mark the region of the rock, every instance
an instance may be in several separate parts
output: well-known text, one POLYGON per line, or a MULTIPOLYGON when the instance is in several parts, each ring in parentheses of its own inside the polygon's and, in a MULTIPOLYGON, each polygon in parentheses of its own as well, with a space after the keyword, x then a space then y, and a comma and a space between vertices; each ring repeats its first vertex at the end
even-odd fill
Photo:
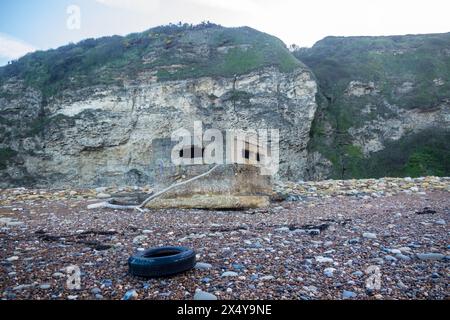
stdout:
MULTIPOLYGON (((199 95, 195 85, 198 79, 179 79, 169 86, 158 82, 147 88, 147 80, 137 79, 136 87, 142 95, 138 98, 144 101, 155 100, 155 114, 147 117, 145 111, 138 108, 132 113, 125 112, 121 117, 117 117, 117 110, 112 107, 112 101, 120 95, 120 106, 131 106, 136 96, 136 90, 129 88, 117 89, 113 86, 107 86, 108 93, 100 98, 93 93, 80 95, 79 90, 72 90, 67 94, 71 97, 46 116, 50 118, 58 114, 64 115, 69 118, 82 113, 83 108, 93 109, 93 116, 71 125, 63 124, 59 131, 40 141, 39 145, 55 144, 42 156, 49 157, 40 167, 37 159, 29 165, 28 161, 17 168, 34 178, 43 173, 42 181, 50 183, 80 185, 84 182, 89 184, 124 185, 130 180, 134 181, 146 177, 152 181, 158 168, 149 165, 136 168, 135 163, 148 163, 148 156, 138 146, 144 136, 148 136, 149 141, 170 137, 170 128, 180 126, 194 115, 203 112, 204 106, 212 103, 209 94, 199 95), (82 171, 74 175, 62 169, 81 161, 85 166, 82 171), (163 107, 167 105, 177 105, 177 112, 172 112, 163 107), (107 161, 98 162, 98 153, 103 153, 107 161), (129 163, 123 158, 125 154, 130 155, 134 161, 129 163), (58 132, 65 132, 70 129, 70 135, 57 135, 58 132), (124 151, 118 152, 111 146, 120 146, 124 151), (142 125, 130 126, 140 118, 142 125), (101 177, 94 177, 93 173, 102 171, 101 177), (70 155, 63 154, 63 150, 71 150, 70 155), (57 178, 53 177, 59 172, 61 176, 57 178), (177 99, 183 99, 181 106, 177 99)), ((280 162, 280 175, 288 171, 289 178, 295 179, 303 176, 307 159, 305 147, 297 141, 307 142, 312 120, 317 108, 316 96, 317 84, 311 72, 305 67, 300 68, 294 67, 295 71, 286 73, 271 67, 252 71, 239 76, 238 88, 240 92, 250 92, 265 98, 260 101, 249 100, 249 108, 257 108, 263 111, 263 118, 258 114, 248 114, 241 125, 250 127, 270 121, 274 127, 283 128, 284 135, 281 154, 289 151, 288 163, 280 162), (271 101, 279 96, 272 88, 274 84, 278 84, 285 95, 285 105, 290 108, 297 108, 303 112, 290 114, 290 121, 285 123, 283 111, 273 109, 271 101), (261 77, 262 69, 267 76, 261 77), (274 116, 269 116, 268 112, 274 112, 274 116)), ((202 90, 219 94, 225 117, 219 120, 212 114, 205 115, 203 122, 214 124, 214 129, 232 121, 232 104, 229 100, 234 77, 202 77, 202 90)), ((25 92, 12 91, 11 95, 22 95, 21 101, 16 103, 28 106, 22 110, 10 109, 17 111, 12 114, 19 119, 35 112, 36 104, 26 103, 29 98, 25 92)), ((203 48, 210 40, 202 40, 202 44, 194 44, 193 48, 210 52, 213 48, 203 48)), ((11 140, 11 146, 23 140, 11 140)), ((152 149, 152 155, 160 157, 158 152, 152 149)), ((8 104, 10 100, 5 98, 1 104, 8 104)), ((158 53, 154 50, 155 58, 159 60, 158 53)), ((25 158, 25 153, 17 156, 25 158)), ((8 170, 14 170, 12 165, 8 170)), ((36 102, 39 107, 41 102, 36 102)))
POLYGON ((398 261, 396 260, 398 259, 390 255, 386 255, 384 258, 386 261, 394 262, 398 261))
POLYGON ((303 289, 312 293, 315 294, 318 292, 318 288, 315 286, 312 285, 308 286, 304 286, 303 289))
POLYGON ((303 200, 301 196, 299 195, 291 194, 287 196, 286 199, 287 202, 296 202, 301 201, 303 200))
POLYGON ((440 220, 436 220, 435 223, 435 224, 440 225, 446 225, 446 221, 442 219, 438 219, 440 220))
POLYGON ((325 247, 331 247, 333 244, 333 242, 331 241, 327 241, 322 245, 325 247))
POLYGON ((106 193, 98 193, 97 196, 98 199, 107 199, 111 198, 111 195, 106 193))
POLYGON ((212 280, 210 278, 206 277, 204 278, 202 278, 201 281, 203 283, 208 283, 212 280))
POLYGON ((348 240, 348 243, 351 244, 355 244, 359 243, 360 239, 359 241, 359 238, 356 238, 348 240))
POLYGON ((403 253, 411 253, 412 249, 409 247, 401 247, 397 250, 400 250, 402 254, 403 253))
POLYGON ((42 284, 38 287, 43 290, 47 290, 51 288, 51 285, 49 284, 42 284))
POLYGON ((12 221, 6 224, 8 225, 6 226, 11 227, 15 227, 24 225, 24 223, 20 221, 12 221))
POLYGON ((234 270, 240 271, 244 269, 245 267, 245 266, 241 264, 233 263, 232 265, 233 269, 236 269, 234 270))
POLYGON ((334 268, 326 268, 324 271, 324 275, 330 278, 332 278, 334 276, 334 272, 337 270, 334 268))
POLYGON ((207 263, 199 262, 197 262, 194 268, 198 270, 208 270, 212 268, 212 265, 207 263))
POLYGON ((146 290, 151 288, 153 286, 148 282, 144 282, 142 285, 143 289, 146 290))
POLYGON ((195 292, 194 299, 195 300, 199 301, 204 300, 208 301, 217 300, 217 297, 214 295, 210 293, 199 290, 195 292))
POLYGON ((22 284, 24 285, 19 285, 13 288, 13 291, 20 291, 25 290, 29 288, 33 287, 33 285, 27 284, 22 284))
POLYGON ((92 289, 91 288, 91 292, 93 295, 100 294, 101 294, 102 290, 96 287, 92 289))
POLYGON ((133 244, 138 245, 139 245, 147 241, 148 239, 149 238, 145 235, 140 235, 133 238, 133 244))
POLYGON ((382 258, 375 258, 373 259, 374 263, 381 265, 384 264, 384 259, 382 258))
POLYGON ((270 281, 275 279, 275 277, 271 275, 267 275, 269 276, 264 276, 258 279, 261 281, 270 281))
POLYGON ((315 257, 316 262, 321 263, 332 263, 335 261, 331 258, 320 256, 316 256, 318 257, 315 257))
POLYGON ((6 299, 9 300, 15 300, 17 297, 17 295, 11 292, 4 292, 4 297, 6 294, 6 299))
POLYGON ((439 273, 434 272, 431 277, 434 279, 436 279, 440 278, 440 277, 439 273))
POLYGON ((69 300, 77 300, 78 299, 78 295, 70 295, 66 298, 69 300))
POLYGON ((395 257, 398 259, 405 261, 410 261, 411 259, 410 257, 403 254, 397 254, 395 257))
POLYGON ((378 236, 374 233, 363 233, 363 238, 370 239, 376 239, 377 237, 378 236))
POLYGON ((374 296, 375 292, 376 291, 372 288, 370 288, 366 287, 366 294, 371 297, 374 296))
POLYGON ((445 258, 445 255, 437 253, 424 253, 420 254, 415 255, 421 260, 441 260, 445 258))
POLYGON ((222 273, 221 277, 234 277, 238 276, 238 273, 232 271, 228 271, 223 273, 222 273))
POLYGON ((351 299, 356 297, 357 295, 357 294, 351 291, 347 291, 345 289, 342 293, 342 299, 351 299))
POLYGON ((52 277, 55 278, 61 278, 66 277, 66 275, 60 272, 56 272, 52 274, 52 277))
POLYGON ((250 276, 250 280, 253 281, 255 281, 259 279, 259 276, 255 274, 254 274, 250 276))
POLYGON ((389 253, 396 254, 401 254, 402 253, 401 250, 397 249, 393 249, 389 250, 391 252, 389 253))
POLYGON ((108 288, 112 287, 113 283, 112 280, 108 279, 106 279, 101 282, 102 283, 101 287, 104 288, 108 288))
POLYGON ((143 230, 142 233, 144 234, 148 234, 152 233, 152 230, 143 230))
POLYGON ((397 286, 402 290, 407 290, 408 288, 402 281, 398 281, 397 286))
POLYGON ((122 300, 136 300, 138 298, 138 294, 136 290, 132 289, 132 290, 127 291, 122 298, 122 300))
POLYGON ((19 260, 19 257, 17 256, 14 256, 7 258, 6 261, 11 262, 13 262, 19 260))
POLYGON ((118 249, 119 250, 123 248, 123 244, 119 242, 118 242, 114 244, 113 247, 114 249, 118 249))
POLYGON ((352 273, 353 276, 357 277, 361 277, 365 274, 361 271, 356 271, 352 273))
POLYGON ((99 294, 95 294, 95 298, 98 300, 103 300, 104 299, 103 295, 99 294))

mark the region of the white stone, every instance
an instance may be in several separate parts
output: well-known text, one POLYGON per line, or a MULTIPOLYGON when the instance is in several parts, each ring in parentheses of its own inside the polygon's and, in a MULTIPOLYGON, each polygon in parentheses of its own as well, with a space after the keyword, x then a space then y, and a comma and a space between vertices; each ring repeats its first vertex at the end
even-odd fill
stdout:
POLYGON ((17 256, 13 256, 6 259, 8 262, 13 262, 19 260, 19 257, 17 256))
POLYGON ((204 300, 208 301, 209 300, 217 300, 217 297, 214 295, 210 293, 199 290, 194 294, 194 300, 200 300, 198 301, 204 300))
POLYGON ((235 277, 239 275, 235 272, 231 271, 229 271, 222 273, 221 277, 222 276, 223 277, 235 277))
POLYGON ((334 273, 337 270, 334 268, 326 268, 324 271, 324 275, 326 275, 328 277, 333 277, 334 273))
POLYGON ((99 193, 98 195, 97 193, 97 198, 100 199, 107 199, 111 198, 111 195, 106 193, 99 193))
POLYGON ((148 240, 148 237, 145 235, 140 235, 133 238, 133 244, 138 245, 143 243, 148 240))
POLYGON ((259 279, 262 281, 270 281, 275 279, 275 277, 271 275, 267 275, 269 276, 264 276, 259 279))
POLYGON ((197 262, 195 266, 195 269, 200 270, 208 270, 212 268, 212 265, 207 263, 199 262, 197 262))
POLYGON ((362 236, 367 239, 376 239, 377 237, 378 236, 374 233, 363 233, 363 235, 362 236))
POLYGON ((319 263, 332 263, 335 261, 331 258, 321 256, 317 256, 316 258, 315 256, 315 260, 319 263))

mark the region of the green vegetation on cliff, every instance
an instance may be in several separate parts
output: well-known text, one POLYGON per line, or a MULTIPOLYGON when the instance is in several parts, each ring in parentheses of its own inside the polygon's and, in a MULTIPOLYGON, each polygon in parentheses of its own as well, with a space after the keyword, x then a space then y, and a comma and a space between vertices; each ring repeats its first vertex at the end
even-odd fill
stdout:
POLYGON ((6 169, 7 167, 8 161, 17 155, 17 152, 13 150, 10 148, 0 148, 0 169, 6 169))
POLYGON ((386 176, 401 177, 442 176, 448 176, 450 173, 450 131, 446 131, 441 129, 431 129, 419 133, 406 136, 398 141, 389 142, 384 150, 372 154, 369 158, 355 157, 349 157, 354 161, 349 165, 349 169, 355 178, 369 177, 380 178, 386 176))
MULTIPOLYGON (((50 117, 45 111, 46 102, 66 90, 76 90, 92 86, 123 85, 124 81, 133 83, 140 76, 151 77, 156 76, 158 81, 190 79, 204 76, 233 77, 266 67, 276 67, 282 72, 289 72, 297 68, 311 68, 319 84, 318 107, 310 134, 309 151, 317 151, 332 163, 330 178, 362 178, 392 176, 450 175, 450 128, 435 128, 420 132, 407 127, 411 131, 395 142, 380 134, 384 150, 364 155, 363 148, 356 145, 351 129, 360 128, 374 120, 379 122, 388 119, 402 120, 400 110, 414 110, 424 113, 430 113, 450 104, 450 34, 415 35, 384 37, 327 37, 309 49, 303 48, 291 53, 280 39, 247 27, 226 28, 210 23, 195 26, 184 24, 163 26, 123 37, 119 36, 90 39, 51 50, 32 53, 0 69, 0 102, 16 101, 22 94, 1 86, 8 81, 23 80, 25 85, 37 89, 36 99, 42 98, 39 116, 19 118, 0 116, 0 144, 9 145, 11 135, 22 138, 43 135, 51 126, 66 121, 73 121, 62 116, 50 117)), ((233 90, 224 96, 224 100, 233 102, 235 110, 248 105, 253 93, 233 90)), ((0 170, 16 158, 15 150, 4 148, 0 150, 0 170)), ((211 101, 219 98, 211 94, 211 101)))
POLYGON ((449 132, 431 129, 423 133, 406 136, 395 142, 386 142, 385 149, 366 157, 352 143, 352 138, 348 130, 352 128, 358 128, 373 120, 381 118, 388 119, 395 115, 391 107, 406 109, 433 110, 450 102, 450 34, 417 35, 382 37, 328 37, 318 42, 311 48, 301 48, 293 54, 313 70, 319 83, 320 91, 318 97, 319 107, 311 132, 310 150, 319 152, 333 163, 332 178, 360 178, 392 176, 450 175, 449 155, 450 143, 449 132), (363 90, 368 90, 363 94, 349 94, 349 87, 352 81, 363 90))
POLYGON ((379 37, 328 37, 320 41, 309 49, 301 49, 294 53, 297 57, 313 70, 318 78, 324 94, 335 103, 343 103, 342 94, 346 89, 350 81, 374 82, 383 97, 390 103, 403 108, 432 108, 450 97, 450 33, 443 34, 379 37))
POLYGON ((235 28, 225 28, 215 24, 205 23, 196 26, 184 24, 157 27, 141 33, 132 34, 125 37, 116 36, 85 40, 75 44, 71 44, 52 50, 32 53, 0 69, 0 83, 12 77, 22 78, 29 85, 42 91, 44 98, 48 98, 65 89, 77 89, 94 85, 121 84, 123 80, 133 81, 141 71, 155 71, 159 81, 193 78, 204 76, 232 76, 246 73, 267 66, 276 66, 284 73, 303 65, 289 51, 280 39, 247 27, 235 28))

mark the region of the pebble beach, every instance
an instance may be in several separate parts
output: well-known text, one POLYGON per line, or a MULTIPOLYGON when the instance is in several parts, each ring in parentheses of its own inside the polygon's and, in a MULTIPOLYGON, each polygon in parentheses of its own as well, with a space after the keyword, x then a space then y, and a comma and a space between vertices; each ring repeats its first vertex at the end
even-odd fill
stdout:
POLYGON ((86 300, 119 299, 195 300, 202 299, 284 299, 313 300, 422 299, 445 300, 449 298, 448 286, 450 250, 449 236, 450 194, 450 178, 425 177, 394 179, 275 183, 274 190, 277 196, 268 208, 239 211, 177 210, 150 210, 146 212, 105 209, 88 210, 87 206, 112 196, 116 193, 136 191, 149 193, 152 186, 74 190, 38 190, 21 188, 0 190, 0 298, 5 300, 28 299, 86 300), (188 272, 168 278, 148 279, 132 277, 128 272, 127 260, 134 252, 148 248, 167 245, 193 248, 197 255, 197 266, 188 272), (67 269, 70 265, 80 269, 80 287, 69 288, 67 269))

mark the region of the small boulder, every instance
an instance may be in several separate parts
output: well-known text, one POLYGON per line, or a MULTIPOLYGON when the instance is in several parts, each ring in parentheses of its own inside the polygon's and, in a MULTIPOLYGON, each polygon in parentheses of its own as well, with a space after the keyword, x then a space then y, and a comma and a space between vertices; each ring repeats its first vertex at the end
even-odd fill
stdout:
POLYGON ((194 300, 200 301, 204 300, 208 301, 217 300, 217 297, 214 295, 210 293, 199 290, 197 290, 194 296, 194 300))

